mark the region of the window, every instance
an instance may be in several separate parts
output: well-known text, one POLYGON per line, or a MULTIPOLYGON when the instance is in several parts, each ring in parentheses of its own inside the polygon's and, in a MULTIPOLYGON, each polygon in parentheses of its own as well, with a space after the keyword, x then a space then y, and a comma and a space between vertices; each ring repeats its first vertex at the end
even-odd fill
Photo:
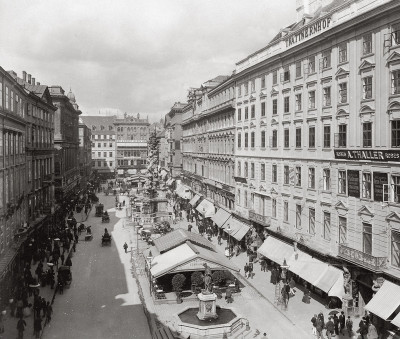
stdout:
POLYGON ((301 168, 300 166, 296 166, 295 169, 295 186, 300 187, 301 185, 301 168))
POLYGON ((346 244, 347 242, 347 219, 344 217, 339 217, 339 244, 346 244))
POLYGON ((343 63, 347 61, 347 43, 343 43, 339 45, 339 63, 343 63))
POLYGON ((111 143, 109 143, 109 147, 113 147, 113 144, 111 143))
POLYGON ((315 233, 315 209, 313 208, 309 208, 309 228, 308 230, 309 234, 314 235, 315 233))
POLYGON ((98 143, 97 146, 99 148, 101 148, 101 143, 98 143))
POLYGON ((329 212, 324 212, 324 217, 323 232, 323 236, 325 240, 330 240, 331 222, 331 216, 329 212))
POLYGON ((107 147, 107 143, 103 143, 103 147, 107 147))
POLYGON ((251 118, 254 119, 255 117, 255 105, 251 105, 251 118))
POLYGON ((288 205, 288 201, 284 201, 284 206, 283 204, 284 210, 284 221, 287 222, 288 222, 288 215, 289 213, 288 208, 289 210, 288 205))
POLYGON ((311 167, 308 170, 308 188, 313 189, 315 189, 315 168, 311 167))
POLYGON ((247 81, 244 85, 244 89, 245 93, 243 94, 248 95, 248 85, 247 81))
POLYGON ((366 254, 372 255, 372 225, 367 223, 363 223, 363 252, 366 254))
POLYGON ((238 133, 237 146, 239 148, 241 148, 241 133, 240 132, 238 133))
POLYGON ((367 77, 363 78, 363 99, 371 99, 372 97, 372 76, 367 77))
POLYGON ((273 130, 272 133, 272 148, 277 148, 277 130, 273 130))
POLYGON ((308 73, 310 74, 315 73, 315 55, 311 56, 310 56, 308 60, 308 73))
POLYGON ((290 166, 286 165, 284 167, 284 184, 288 185, 289 183, 290 174, 289 173, 289 167, 290 166))
POLYGON ((331 67, 331 50, 327 50, 322 52, 322 57, 320 63, 321 70, 322 69, 326 69, 331 67))
POLYGON ((101 167, 102 166, 102 162, 101 161, 97 161, 97 167, 101 167))
POLYGON ((310 126, 309 129, 309 148, 315 148, 315 128, 314 126, 310 126))
POLYGON ((245 115, 244 119, 247 120, 249 119, 248 112, 248 107, 245 107, 245 115))
POLYGON ((400 266, 400 233, 393 231, 392 230, 391 243, 391 264, 394 266, 399 268, 400 266))
POLYGON ((251 132, 251 148, 255 148, 255 132, 251 132))
POLYGON ((262 76, 261 79, 261 88, 265 88, 266 87, 265 84, 266 86, 265 76, 262 76))
POLYGON ((273 85, 277 84, 278 83, 277 78, 277 70, 276 70, 274 71, 273 72, 273 85))
POLYGON ((106 157, 107 157, 107 152, 103 152, 103 156, 106 157))
POLYGON ((251 174, 251 179, 254 179, 255 177, 255 164, 253 163, 250 164, 251 174))
POLYGON ((5 87, 5 107, 8 111, 9 107, 9 89, 6 85, 5 87))
POLYGON ((112 157, 113 156, 113 152, 109 152, 109 157, 112 157))
POLYGON ((399 45, 400 43, 400 23, 395 23, 397 24, 392 25, 391 38, 391 45, 399 45))
POLYGON ((249 173, 248 172, 248 164, 246 161, 244 164, 244 175, 247 179, 249 173))
POLYGON ((266 179, 265 164, 261 164, 260 169, 261 167, 260 173, 261 171, 261 181, 265 181, 266 179))
POLYGON ((391 89, 392 89, 391 93, 394 94, 400 94, 400 70, 396 70, 391 72, 391 89))
POLYGON ((347 83, 345 82, 339 84, 339 103, 347 103, 347 83))
POLYGON ((323 105, 324 107, 331 106, 331 87, 324 87, 323 90, 323 105))
POLYGON ((98 152, 98 156, 100 159, 101 155, 101 152, 98 152))
POLYGON ((302 135, 301 130, 302 132, 301 128, 296 128, 296 148, 301 148, 301 133, 302 135))
POLYGON ((277 202, 275 198, 273 198, 272 200, 271 198, 272 208, 272 217, 275 218, 276 218, 277 204, 277 202))
POLYGON ((248 197, 246 189, 244 192, 244 206, 247 207, 248 207, 248 197))
POLYGON ((254 79, 252 80, 251 81, 251 92, 255 92, 255 79, 254 79))
POLYGON ((272 104, 272 114, 275 115, 277 114, 277 99, 273 99, 272 104))
POLYGON ((238 89, 238 96, 239 98, 242 94, 241 84, 240 86, 239 84, 238 89))
POLYGON ((296 94, 295 97, 295 110, 297 111, 301 111, 302 107, 302 95, 300 94, 296 94))
POLYGON ((339 143, 338 147, 346 147, 347 145, 347 126, 346 124, 343 124, 339 125, 339 143))
POLYGON ((113 166, 113 162, 111 160, 109 163, 110 168, 111 167, 113 166))
POLYGON ((338 173, 338 193, 343 194, 347 194, 347 175, 345 170, 339 170, 338 173))
POLYGON ((330 189, 330 180, 331 182, 330 173, 330 169, 323 169, 323 190, 325 191, 329 191, 330 189))
POLYGON ((247 148, 248 146, 248 132, 245 132, 245 143, 244 147, 247 148))
POLYGON ((393 202, 399 203, 400 201, 400 176, 392 175, 391 178, 391 182, 393 198, 393 202))
POLYGON ((285 129, 284 130, 284 148, 288 148, 290 147, 289 144, 290 137, 289 133, 289 129, 287 128, 285 129))
POLYGON ((290 75, 289 66, 285 66, 284 68, 283 77, 283 82, 289 81, 290 79, 290 75))
POLYGON ((371 54, 372 52, 372 33, 369 33, 363 36, 363 55, 371 54))
POLYGON ((362 178, 362 197, 367 199, 371 199, 371 173, 363 173, 362 178))
POLYGON ((392 127, 391 133, 392 137, 392 147, 400 147, 400 120, 393 120, 392 123, 391 127, 392 127))
POLYGON ((331 129, 330 125, 324 125, 324 148, 330 148, 331 146, 331 129))
POLYGON ((261 148, 265 148, 266 146, 266 133, 265 131, 261 131, 261 148))
POLYGON ((290 109, 290 99, 287 95, 285 98, 284 96, 284 113, 289 113, 290 109))
POLYGON ((302 66, 301 61, 297 61, 296 64, 296 78, 297 78, 301 77, 302 73, 302 66))
POLYGON ((372 123, 370 122, 367 122, 363 123, 363 147, 372 147, 372 123))
POLYGON ((238 177, 241 177, 242 173, 241 172, 241 163, 242 162, 238 161, 237 166, 237 173, 238 177))
POLYGON ((308 94, 309 98, 308 107, 310 109, 315 109, 315 91, 310 91, 308 94))
POLYGON ((239 108, 238 111, 238 121, 241 121, 241 108, 239 108))
POLYGON ((301 212, 302 208, 301 205, 297 204, 296 205, 296 227, 297 229, 301 229, 302 228, 301 225, 301 212))
POLYGON ((273 183, 277 183, 277 166, 278 165, 274 164, 272 166, 272 181, 273 183))

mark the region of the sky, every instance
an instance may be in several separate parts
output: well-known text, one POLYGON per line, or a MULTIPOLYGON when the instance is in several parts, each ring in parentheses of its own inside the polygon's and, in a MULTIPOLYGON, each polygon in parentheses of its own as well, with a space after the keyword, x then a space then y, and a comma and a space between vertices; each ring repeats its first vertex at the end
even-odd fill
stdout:
POLYGON ((0 2, 0 66, 6 70, 13 70, 21 77, 24 70, 42 84, 62 86, 67 93, 71 88, 84 115, 113 114, 120 112, 148 114, 151 121, 157 121, 166 114, 176 101, 185 102, 189 87, 200 87, 202 83, 219 75, 231 75, 237 62, 264 46, 284 27, 295 21, 295 0, 105 0, 15 0, 0 2))

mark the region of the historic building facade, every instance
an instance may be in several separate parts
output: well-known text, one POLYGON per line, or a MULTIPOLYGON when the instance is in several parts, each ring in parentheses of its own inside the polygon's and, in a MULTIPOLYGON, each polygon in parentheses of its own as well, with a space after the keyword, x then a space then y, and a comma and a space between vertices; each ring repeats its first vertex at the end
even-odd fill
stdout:
POLYGON ((372 280, 380 276, 390 279, 400 279, 400 206, 399 202, 400 182, 400 59, 400 6, 398 1, 379 0, 339 1, 301 1, 297 2, 298 22, 285 28, 264 48, 237 63, 236 68, 236 206, 240 214, 251 219, 256 227, 270 226, 268 232, 330 262, 346 265, 356 286, 355 300, 361 308, 372 296, 372 280))
POLYGON ((185 103, 176 102, 171 108, 169 112, 165 117, 165 136, 168 143, 169 144, 167 157, 168 159, 166 164, 169 175, 172 178, 179 178, 181 174, 182 170, 182 153, 181 149, 182 127, 181 125, 182 121, 182 111, 186 105, 185 103))
POLYGON ((230 210, 234 210, 234 149, 235 127, 235 90, 234 80, 225 76, 220 76, 203 84, 200 89, 194 89, 189 92, 189 104, 184 109, 182 125, 182 142, 183 182, 192 188, 194 192, 199 193, 210 199, 215 206, 224 207, 230 210))
POLYGON ((80 117, 79 122, 79 160, 80 182, 80 186, 82 189, 86 188, 88 182, 91 178, 92 172, 92 150, 91 129, 83 123, 83 121, 80 117))
POLYGON ((132 116, 129 116, 125 113, 124 117, 119 119, 114 119, 114 124, 116 135, 116 168, 118 176, 123 177, 130 176, 136 174, 140 174, 140 171, 145 169, 146 165, 148 150, 147 151, 149 137, 150 133, 149 128, 150 124, 148 118, 140 118, 139 112, 136 117, 132 116))
POLYGON ((114 121, 117 116, 80 116, 83 122, 91 131, 91 137, 92 141, 91 148, 92 170, 96 172, 100 178, 106 179, 107 178, 115 178, 116 161, 115 160, 115 150, 116 146, 115 139, 115 134, 114 121))
POLYGON ((61 202, 77 189, 79 189, 79 129, 79 115, 81 114, 74 95, 71 91, 65 96, 65 92, 61 86, 52 86, 49 87, 52 100, 57 109, 54 120, 54 134, 55 156, 54 162, 55 184, 55 196, 56 202, 61 202))

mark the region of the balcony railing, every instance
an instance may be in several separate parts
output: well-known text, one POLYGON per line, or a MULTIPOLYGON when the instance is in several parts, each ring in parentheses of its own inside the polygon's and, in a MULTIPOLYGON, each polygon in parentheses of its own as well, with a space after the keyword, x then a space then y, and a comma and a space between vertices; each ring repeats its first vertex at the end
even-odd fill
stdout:
POLYGON ((376 272, 380 272, 386 267, 387 257, 375 257, 358 250, 348 247, 340 243, 339 248, 339 257, 341 257, 359 265, 367 268, 372 270, 376 272))
POLYGON ((271 222, 271 218, 269 216, 265 216, 257 213, 253 210, 249 210, 249 219, 262 225, 266 226, 270 226, 271 222))

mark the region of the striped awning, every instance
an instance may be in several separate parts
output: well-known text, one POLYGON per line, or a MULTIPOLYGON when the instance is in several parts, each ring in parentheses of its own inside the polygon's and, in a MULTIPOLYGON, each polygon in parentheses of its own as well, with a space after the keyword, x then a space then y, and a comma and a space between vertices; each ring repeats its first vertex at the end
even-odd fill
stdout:
POLYGON ((196 210, 200 213, 201 213, 204 218, 211 217, 215 215, 215 209, 214 204, 210 201, 204 198, 196 208, 196 210))
POLYGON ((227 211, 222 208, 219 208, 217 212, 211 219, 220 227, 224 226, 224 225, 229 218, 230 218, 231 214, 227 211))
MULTIPOLYGON (((383 319, 386 320, 397 310, 400 305, 400 286, 392 283, 386 280, 371 300, 365 307, 365 309, 383 319)), ((392 320, 400 323, 399 319, 397 317, 392 320)))
POLYGON ((193 206, 200 200, 201 196, 198 194, 196 194, 189 202, 190 205, 193 206))
POLYGON ((257 252, 275 262, 275 263, 282 264, 285 259, 288 260, 293 256, 294 252, 294 247, 291 245, 271 236, 268 236, 257 252))

